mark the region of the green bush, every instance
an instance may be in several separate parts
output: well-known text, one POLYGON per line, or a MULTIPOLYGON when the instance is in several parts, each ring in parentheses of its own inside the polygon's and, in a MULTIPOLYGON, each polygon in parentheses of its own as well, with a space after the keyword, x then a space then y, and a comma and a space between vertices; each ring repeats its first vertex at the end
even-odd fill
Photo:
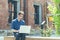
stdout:
POLYGON ((48 8, 51 13, 54 14, 53 17, 56 30, 56 34, 59 35, 60 35, 60 0, 53 0, 54 4, 54 6, 51 4, 48 5, 48 8), (56 15, 57 14, 59 15, 56 15))

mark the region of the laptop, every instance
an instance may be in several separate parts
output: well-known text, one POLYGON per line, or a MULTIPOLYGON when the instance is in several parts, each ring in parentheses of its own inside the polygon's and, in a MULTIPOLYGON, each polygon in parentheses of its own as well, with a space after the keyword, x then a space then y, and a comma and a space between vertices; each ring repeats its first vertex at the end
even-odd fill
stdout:
POLYGON ((19 33, 23 33, 30 34, 31 26, 23 25, 21 25, 19 31, 19 33))

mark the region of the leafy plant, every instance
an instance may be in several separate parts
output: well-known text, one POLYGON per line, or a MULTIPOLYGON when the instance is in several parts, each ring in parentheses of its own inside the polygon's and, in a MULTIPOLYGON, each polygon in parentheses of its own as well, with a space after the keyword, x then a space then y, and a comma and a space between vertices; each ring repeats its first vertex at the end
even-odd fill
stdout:
POLYGON ((48 37, 50 37, 52 32, 51 28, 47 28, 46 30, 43 30, 43 36, 48 37))
POLYGON ((54 5, 50 4, 48 6, 49 11, 53 14, 54 14, 53 17, 56 30, 56 34, 59 35, 60 35, 60 0, 52 0, 54 3, 54 5))

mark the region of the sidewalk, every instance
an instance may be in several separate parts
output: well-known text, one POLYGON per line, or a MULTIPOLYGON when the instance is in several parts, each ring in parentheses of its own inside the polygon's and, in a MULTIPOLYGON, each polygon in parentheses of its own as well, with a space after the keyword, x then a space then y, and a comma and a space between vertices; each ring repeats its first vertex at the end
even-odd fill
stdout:
MULTIPOLYGON (((60 40, 60 37, 45 37, 33 36, 26 36, 26 40, 60 40)), ((7 36, 5 37, 0 37, 0 40, 5 40, 3 39, 8 40, 14 40, 14 37, 12 36, 7 36)))
POLYGON ((4 40, 4 37, 0 37, 0 40, 4 40))

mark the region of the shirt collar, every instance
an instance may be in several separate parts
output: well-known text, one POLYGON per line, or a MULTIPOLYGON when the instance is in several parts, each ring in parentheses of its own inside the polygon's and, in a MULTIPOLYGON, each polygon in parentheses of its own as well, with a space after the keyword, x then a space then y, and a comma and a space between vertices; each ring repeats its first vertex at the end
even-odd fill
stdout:
POLYGON ((23 20, 18 21, 18 18, 16 18, 17 22, 21 22, 23 20))

